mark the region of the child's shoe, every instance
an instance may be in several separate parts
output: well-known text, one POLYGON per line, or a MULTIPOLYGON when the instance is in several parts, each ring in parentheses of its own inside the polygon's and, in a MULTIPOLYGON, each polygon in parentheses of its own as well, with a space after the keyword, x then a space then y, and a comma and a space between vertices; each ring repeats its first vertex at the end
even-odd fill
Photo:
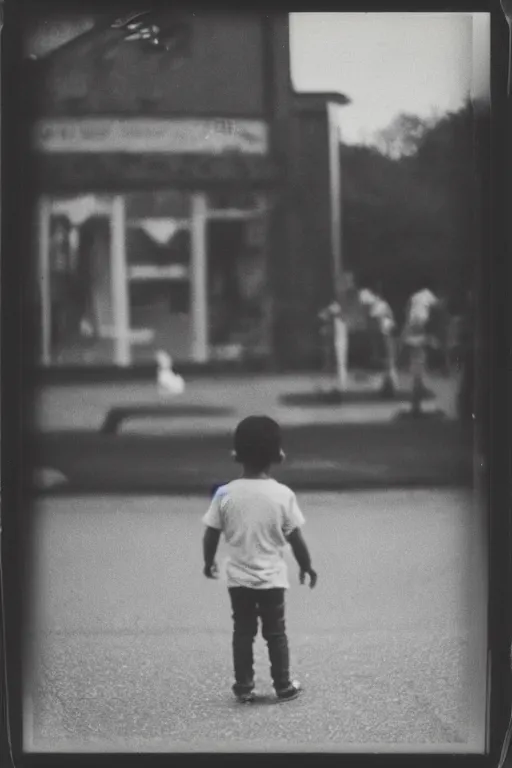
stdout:
POLYGON ((277 697, 280 702, 284 702, 293 700, 299 696, 303 689, 298 681, 293 681, 287 688, 280 690, 276 691, 277 697))
POLYGON ((243 704, 250 703, 254 702, 255 698, 253 691, 254 684, 253 682, 252 687, 244 685, 242 686, 235 683, 232 688, 234 694, 238 702, 243 704))
POLYGON ((235 694, 237 701, 242 704, 252 703, 255 701, 255 697, 254 693, 252 691, 248 692, 235 694))

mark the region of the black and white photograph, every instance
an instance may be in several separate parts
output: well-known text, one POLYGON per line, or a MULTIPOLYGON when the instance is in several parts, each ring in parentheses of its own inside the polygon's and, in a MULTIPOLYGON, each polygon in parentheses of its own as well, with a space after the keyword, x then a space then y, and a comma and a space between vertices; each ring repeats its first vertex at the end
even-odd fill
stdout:
POLYGON ((109 11, 87 3, 57 11, 43 1, 24 16, 23 51, 35 205, 25 222, 30 231, 26 292, 33 335, 35 398, 29 425, 33 446, 30 605, 23 674, 23 750, 28 753, 390 753, 484 754, 489 714, 487 498, 482 486, 480 429, 484 411, 479 381, 483 176, 480 128, 490 104, 490 13, 194 11, 191 5, 109 11))

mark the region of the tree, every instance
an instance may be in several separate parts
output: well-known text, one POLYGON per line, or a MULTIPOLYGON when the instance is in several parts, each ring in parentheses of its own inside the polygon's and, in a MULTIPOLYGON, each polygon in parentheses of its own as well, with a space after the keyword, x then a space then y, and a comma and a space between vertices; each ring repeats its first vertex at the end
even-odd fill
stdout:
POLYGON ((429 287, 436 293, 449 295, 456 304, 461 300, 472 280, 472 267, 477 255, 478 239, 474 223, 477 218, 475 205, 478 182, 477 169, 474 155, 475 123, 470 103, 457 112, 448 114, 434 122, 403 115, 395 120, 379 146, 343 146, 341 154, 345 267, 356 275, 357 283, 366 285, 385 298, 391 305, 400 324, 408 296, 420 288, 429 287))
POLYGON ((422 140, 432 124, 431 122, 418 116, 404 113, 399 115, 384 129, 379 132, 376 137, 376 145, 380 152, 393 159, 397 159, 403 156, 409 156, 414 154, 418 149, 422 140))

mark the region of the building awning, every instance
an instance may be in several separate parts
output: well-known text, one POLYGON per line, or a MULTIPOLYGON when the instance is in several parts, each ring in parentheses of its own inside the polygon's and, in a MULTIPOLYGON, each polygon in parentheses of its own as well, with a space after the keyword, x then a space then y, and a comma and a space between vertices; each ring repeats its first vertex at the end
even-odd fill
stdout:
POLYGON ((336 92, 299 92, 295 91, 293 97, 295 107, 300 110, 323 110, 327 104, 334 104, 340 106, 347 106, 351 103, 351 99, 346 95, 336 92))

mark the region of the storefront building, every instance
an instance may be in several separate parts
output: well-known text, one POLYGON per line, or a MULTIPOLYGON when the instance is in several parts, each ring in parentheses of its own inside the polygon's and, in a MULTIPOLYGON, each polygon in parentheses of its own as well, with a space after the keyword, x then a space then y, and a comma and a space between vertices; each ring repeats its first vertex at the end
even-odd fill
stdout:
POLYGON ((167 33, 168 46, 154 50, 129 36, 126 24, 109 25, 82 35, 34 65, 33 141, 38 191, 34 244, 40 363, 44 366, 135 366, 152 362, 158 349, 167 351, 177 363, 205 364, 213 360, 252 360, 267 365, 302 365, 314 355, 317 311, 332 298, 340 262, 339 179, 338 140, 333 106, 348 102, 340 95, 294 94, 290 82, 288 26, 287 15, 197 13, 179 16, 161 12, 149 20, 167 33))

